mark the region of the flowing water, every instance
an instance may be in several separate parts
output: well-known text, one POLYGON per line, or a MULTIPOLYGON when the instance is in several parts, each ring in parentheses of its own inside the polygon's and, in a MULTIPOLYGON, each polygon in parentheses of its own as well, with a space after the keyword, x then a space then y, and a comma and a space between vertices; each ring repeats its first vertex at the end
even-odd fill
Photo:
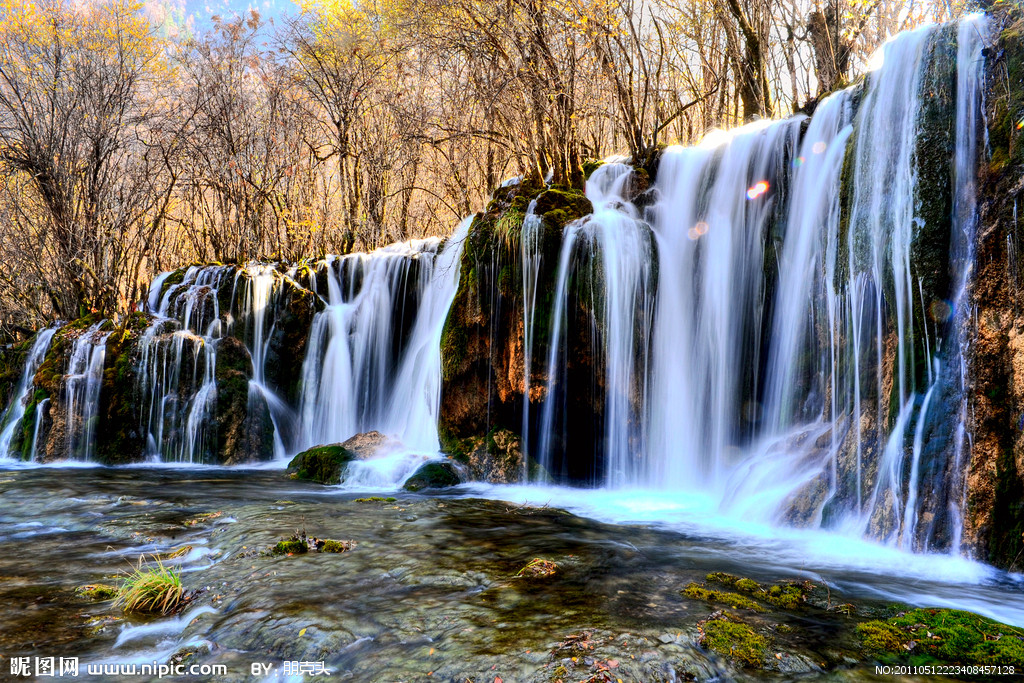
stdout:
POLYGON ((967 607, 1017 624, 1024 619, 1019 580, 958 558, 912 557, 865 543, 843 546, 827 533, 809 537, 769 529, 761 538, 724 520, 694 516, 692 500, 554 488, 472 488, 441 496, 397 495, 395 500, 358 501, 355 494, 287 480, 274 470, 137 466, 112 468, 27 468, 0 471, 0 595, 7 607, 0 613, 0 645, 6 656, 78 657, 82 676, 74 680, 111 680, 86 674, 88 665, 166 662, 173 656, 227 667, 227 672, 199 680, 261 680, 249 673, 253 662, 273 663, 280 681, 284 661, 324 662, 333 676, 363 681, 456 680, 550 681, 560 665, 581 681, 612 660, 622 680, 745 680, 750 674, 695 646, 698 623, 717 607, 681 596, 680 589, 714 571, 731 572, 763 581, 810 579, 818 584, 806 609, 744 617, 773 632, 773 664, 758 680, 873 680, 873 668, 844 661, 854 644, 853 625, 874 615, 880 600, 967 607), (110 582, 137 562, 140 553, 157 553, 177 569, 194 600, 182 613, 165 617, 127 616, 109 604, 76 596, 78 585, 110 582), (298 529, 321 538, 352 540, 356 546, 347 553, 270 556, 264 551, 298 529), (515 576, 535 556, 557 560, 561 574, 544 582, 515 576), (567 646, 583 633, 594 647, 581 654, 567 646), (855 602, 854 617, 827 608, 855 602), (577 508, 585 518, 560 511, 562 505, 577 508))
MULTIPOLYGON (((17 430, 23 430, 22 419, 25 414, 25 410, 33 390, 32 381, 35 374, 44 360, 57 328, 45 328, 37 334, 28 353, 18 385, 15 389, 10 405, 0 418, 0 459, 11 458, 20 455, 13 452, 12 445, 15 439, 17 430)), ((30 451, 34 453, 34 444, 30 451)))

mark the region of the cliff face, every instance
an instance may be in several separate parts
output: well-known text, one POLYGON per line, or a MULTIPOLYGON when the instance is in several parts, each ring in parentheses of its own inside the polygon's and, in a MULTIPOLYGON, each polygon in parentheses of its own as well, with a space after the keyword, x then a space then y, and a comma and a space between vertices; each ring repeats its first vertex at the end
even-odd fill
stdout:
MULTIPOLYGON (((498 482, 520 481, 526 473, 521 439, 526 372, 523 229, 528 211, 540 221, 532 248, 537 260, 535 293, 532 297, 533 342, 529 370, 530 407, 540 409, 546 393, 550 327, 562 235, 567 224, 592 212, 590 201, 579 191, 524 186, 518 183, 499 190, 485 212, 474 219, 462 251, 459 287, 442 332, 442 363, 443 381, 439 430, 443 450, 470 465, 478 478, 498 482)), ((590 355, 576 348, 571 355, 574 366, 589 366, 590 355)))
POLYGON ((207 282, 186 281, 186 268, 168 275, 155 295, 162 303, 160 316, 136 311, 120 324, 91 315, 64 325, 57 331, 35 376, 20 426, 11 445, 11 454, 41 462, 83 459, 106 464, 125 464, 156 456, 174 461, 186 453, 193 462, 230 465, 268 459, 274 452, 274 430, 268 402, 276 399, 296 403, 306 343, 315 313, 324 305, 313 293, 279 274, 265 319, 256 319, 244 300, 251 275, 234 267, 212 266, 219 272, 207 282), (251 346, 259 324, 261 328, 259 345, 266 358, 267 376, 260 384, 270 392, 270 398, 256 388, 251 346))
POLYGON ((1024 286, 1017 253, 1024 235, 1018 217, 1019 204, 1024 197, 1024 56, 1024 15, 1018 6, 995 15, 997 40, 987 54, 986 111, 990 156, 983 160, 979 189, 980 211, 975 274, 971 303, 975 310, 970 376, 972 455, 968 476, 964 542, 977 558, 1016 570, 1024 568, 1024 298, 1024 286))

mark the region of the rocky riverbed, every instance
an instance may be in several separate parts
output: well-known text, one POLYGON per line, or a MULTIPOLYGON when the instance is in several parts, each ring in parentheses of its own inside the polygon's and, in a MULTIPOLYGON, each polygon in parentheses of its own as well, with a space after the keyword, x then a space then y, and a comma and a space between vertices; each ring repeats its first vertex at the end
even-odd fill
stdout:
MULTIPOLYGON (((469 497, 464 490, 439 496, 402 493, 368 495, 288 480, 280 470, 39 468, 0 471, 0 600, 0 655, 79 657, 83 674, 88 663, 178 662, 225 665, 228 680, 251 680, 253 663, 273 664, 269 680, 281 679, 286 662, 322 662, 331 675, 305 676, 305 680, 509 682, 513 681, 874 680, 875 661, 908 661, 905 656, 928 654, 927 644, 907 647, 913 633, 884 627, 911 608, 869 598, 871 586, 854 589, 850 577, 817 575, 807 567, 765 569, 711 538, 652 526, 605 524, 551 507, 469 497), (179 568, 189 602, 179 613, 156 617, 126 616, 106 595, 82 594, 81 586, 114 584, 144 555, 179 568), (274 544, 295 534, 349 541, 340 553, 271 554, 274 544)), ((1011 578, 998 585, 968 588, 1018 600, 1011 578)), ((922 589, 913 579, 878 578, 878 592, 899 591, 900 580, 922 589)), ((1002 645, 1023 643, 1016 629, 1000 627, 1002 645)))

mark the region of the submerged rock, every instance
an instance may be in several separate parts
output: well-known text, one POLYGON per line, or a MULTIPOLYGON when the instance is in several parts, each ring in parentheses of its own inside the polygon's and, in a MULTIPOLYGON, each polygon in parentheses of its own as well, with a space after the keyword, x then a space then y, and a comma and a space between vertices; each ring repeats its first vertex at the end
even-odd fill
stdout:
POLYGON ((422 465, 406 482, 403 488, 415 492, 430 488, 443 488, 458 485, 462 480, 458 470, 454 464, 448 461, 442 462, 432 462, 422 465))
POLYGON ((313 447, 296 455, 290 462, 286 471, 293 478, 328 485, 340 484, 343 480, 343 471, 348 462, 357 459, 357 455, 341 444, 334 444, 313 447))

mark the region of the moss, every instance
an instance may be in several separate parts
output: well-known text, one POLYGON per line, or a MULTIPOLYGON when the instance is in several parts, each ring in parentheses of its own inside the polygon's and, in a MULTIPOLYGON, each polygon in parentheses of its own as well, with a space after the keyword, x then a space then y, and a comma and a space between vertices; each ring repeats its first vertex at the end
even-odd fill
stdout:
POLYGON ((696 583, 689 583, 681 594, 691 599, 715 603, 729 606, 735 609, 745 609, 757 612, 766 612, 765 608, 750 598, 737 593, 723 592, 706 588, 696 583))
POLYGON ((706 575, 706 581, 719 583, 728 586, 734 586, 739 579, 739 577, 723 572, 714 572, 706 575))
POLYGON ((876 655, 904 655, 909 652, 917 663, 936 661, 966 665, 998 664, 1019 667, 1024 666, 1024 629, 1006 625, 969 612, 945 609, 915 609, 884 621, 877 620, 859 624, 857 630, 866 649, 876 655))
POLYGON ((898 652, 903 650, 904 635, 899 629, 885 622, 876 620, 857 625, 857 631, 861 638, 865 648, 869 653, 898 652))
POLYGON ((308 553, 308 547, 306 541, 297 537, 294 537, 290 539, 278 542, 271 551, 271 555, 291 555, 308 553))
POLYGON ((160 298, 162 300, 169 288, 182 284, 183 281, 189 267, 182 267, 170 273, 161 283, 160 298))
POLYGON ((342 541, 327 539, 320 544, 318 544, 318 551, 325 553, 342 553, 351 549, 354 544, 350 541, 342 541))
POLYGON ((359 498, 354 500, 354 502, 361 503, 386 502, 395 502, 397 499, 393 497, 387 497, 387 498, 376 496, 371 497, 359 498))
MULTIPOLYGON (((706 575, 707 581, 713 582, 732 587, 757 599, 783 609, 797 609, 805 600, 810 586, 793 582, 783 583, 765 588, 760 584, 752 579, 739 577, 726 573, 717 572, 706 575)), ((693 586, 697 584, 689 584, 693 586)))
POLYGON ((89 584, 77 588, 75 592, 80 598, 96 601, 103 601, 115 599, 119 591, 116 587, 103 584, 89 584))
POLYGON ((570 222, 576 220, 593 212, 593 206, 590 201, 582 192, 571 190, 563 190, 549 189, 537 196, 535 210, 536 214, 542 216, 550 226, 560 229, 570 222))
POLYGON ((457 485, 461 483, 461 478, 453 465, 449 462, 433 462, 422 465, 406 482, 402 488, 415 492, 430 488, 443 488, 457 485))
POLYGON ((286 470, 293 478, 328 485, 339 484, 342 480, 343 469, 347 463, 355 459, 355 454, 339 444, 333 444, 311 448, 296 455, 290 462, 286 470))
POLYGON ((703 626, 703 634, 700 641, 702 646, 747 668, 762 668, 768 647, 768 640, 745 624, 724 620, 707 621, 703 626))
POLYGON ((761 598, 774 606, 786 609, 794 609, 804 602, 805 592, 798 584, 785 584, 770 587, 761 598))

